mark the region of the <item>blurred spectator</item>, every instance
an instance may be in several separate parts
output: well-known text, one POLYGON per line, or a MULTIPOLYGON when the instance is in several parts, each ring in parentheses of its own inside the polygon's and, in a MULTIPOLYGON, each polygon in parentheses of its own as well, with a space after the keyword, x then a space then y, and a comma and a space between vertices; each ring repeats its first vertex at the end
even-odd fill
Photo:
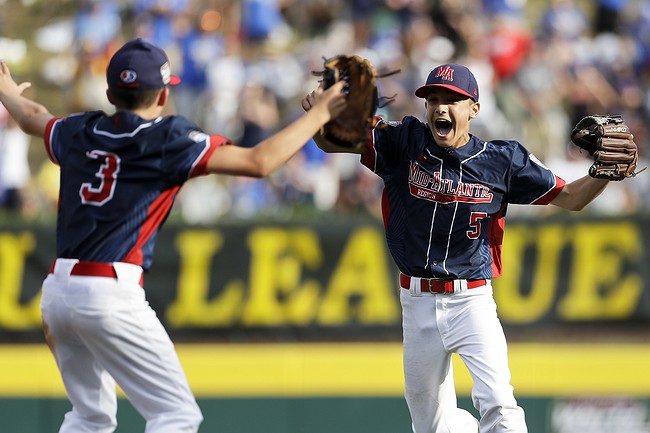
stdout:
POLYGON ((266 39, 276 30, 283 20, 280 10, 280 0, 241 0, 241 33, 243 40, 250 42, 262 41, 266 39))
POLYGON ((490 21, 490 30, 486 36, 488 41, 487 45, 488 55, 493 67, 497 80, 502 81, 508 80, 515 76, 524 63, 532 42, 532 35, 522 15, 518 15, 511 13, 501 13, 493 15, 490 21))
POLYGON ((32 182, 31 195, 34 202, 33 207, 28 210, 32 218, 42 216, 42 213, 50 212, 58 206, 60 182, 60 171, 59 167, 47 160, 41 163, 32 182))
POLYGON ((216 10, 209 9, 200 12, 194 21, 188 15, 184 20, 179 17, 178 26, 179 32, 178 45, 181 55, 181 61, 178 73, 182 81, 182 85, 174 89, 173 96, 177 111, 192 120, 205 130, 208 126, 205 119, 205 108, 208 103, 209 94, 208 71, 214 59, 223 56, 225 52, 225 43, 220 32, 222 17, 221 13, 216 10))
POLYGON ((597 0, 595 16, 593 26, 595 34, 609 32, 614 33, 619 30, 619 21, 622 13, 629 3, 628 0, 597 0))
POLYGON ((205 177, 194 178, 187 182, 178 195, 177 200, 178 204, 177 207, 183 221, 189 224, 198 225, 207 225, 216 223, 222 217, 229 214, 232 210, 232 201, 227 185, 229 180, 218 176, 203 176, 205 177))
MULTIPOLYGON (((277 215, 280 204, 277 199, 277 195, 273 188, 273 184, 267 180, 241 177, 234 180, 228 187, 231 192, 232 203, 231 212, 233 217, 246 220, 255 218, 260 216, 277 215)), ((279 175, 275 172, 271 177, 279 175)))
POLYGON ((644 69, 650 65, 650 1, 646 0, 634 2, 625 9, 621 17, 622 22, 619 31, 620 33, 625 34, 634 41, 637 55, 635 65, 635 70, 638 75, 644 75, 644 69))
POLYGON ((207 70, 208 87, 206 96, 205 116, 206 132, 217 133, 230 137, 234 140, 241 136, 241 123, 238 117, 240 95, 246 83, 245 65, 243 59, 237 55, 227 53, 223 56, 212 59, 207 70))
POLYGON ((483 11, 489 16, 503 14, 507 14, 522 15, 525 13, 525 9, 527 5, 527 0, 483 0, 483 11))
POLYGON ((380 0, 353 0, 349 2, 350 17, 353 25, 355 46, 362 47, 368 46, 372 31, 372 22, 373 16, 382 3, 380 0))
MULTIPOLYGON (((507 119, 504 110, 513 106, 511 101, 504 101, 508 98, 509 78, 508 74, 499 73, 497 69, 498 58, 505 55, 505 51, 495 46, 506 41, 495 36, 494 27, 488 27, 487 24, 503 19, 497 13, 489 21, 485 20, 486 26, 482 28, 476 25, 477 31, 467 39, 467 52, 461 56, 456 56, 455 61, 466 65, 473 71, 480 89, 481 99, 481 115, 472 122, 472 128, 471 132, 486 139, 501 138, 505 136, 517 136, 517 132, 512 126, 520 124, 514 118, 507 119)), ((521 67, 521 62, 515 62, 515 70, 521 67)))
POLYGON ((454 1, 450 0, 443 0, 432 3, 429 15, 440 35, 445 37, 452 41, 455 47, 457 53, 464 54, 467 48, 466 46, 468 38, 474 32, 480 29, 467 25, 470 17, 474 11, 476 5, 473 1, 465 0, 454 1))
POLYGON ((344 16, 344 0, 287 0, 283 3, 288 3, 283 10, 283 15, 290 26, 307 39, 303 42, 309 42, 310 39, 318 38, 327 32, 330 27, 341 21, 341 17, 344 16))
POLYGON ((78 51, 100 55, 112 43, 120 37, 122 24, 119 10, 114 0, 82 0, 79 9, 74 19, 74 40, 78 51))
POLYGON ((25 189, 28 185, 31 175, 28 156, 30 141, 30 137, 24 133, 22 131, 8 114, 5 108, 0 103, 0 209, 6 210, 18 214, 22 214, 25 196, 25 189))
POLYGON ((246 85, 242 92, 239 114, 242 122, 242 135, 237 144, 243 147, 252 147, 274 133, 280 123, 280 111, 275 94, 267 87, 261 83, 251 82, 246 85))
POLYGON ((589 18, 586 12, 573 0, 550 0, 548 9, 544 11, 541 19, 539 25, 542 37, 547 40, 555 38, 563 40, 574 40, 585 35, 588 31, 590 26, 589 18))
POLYGON ((121 41, 121 20, 119 11, 114 1, 110 0, 82 0, 79 10, 74 18, 74 45, 73 50, 77 61, 75 74, 72 83, 72 100, 70 109, 74 112, 98 109, 109 111, 114 109, 105 97, 105 71, 111 56, 121 41))
POLYGON ((166 50, 170 49, 176 42, 177 36, 176 20, 182 17, 190 11, 190 0, 135 0, 133 6, 133 11, 135 22, 135 35, 148 40, 166 50))
POLYGON ((543 161, 565 157, 567 138, 572 128, 569 118, 562 105, 567 90, 558 79, 546 46, 542 43, 533 43, 524 64, 515 77, 517 96, 517 101, 513 103, 511 117, 517 110, 521 127, 522 142, 526 144, 530 151, 543 161))
MULTIPOLYGON (((380 179, 367 169, 361 170, 354 170, 347 166, 347 170, 343 170, 340 177, 339 193, 334 208, 337 213, 363 215, 369 215, 379 219, 381 216, 381 208, 380 203, 383 190, 383 184, 380 179)), ((347 159, 345 162, 350 163, 352 159, 347 159)), ((359 161, 354 161, 357 165, 359 161)))

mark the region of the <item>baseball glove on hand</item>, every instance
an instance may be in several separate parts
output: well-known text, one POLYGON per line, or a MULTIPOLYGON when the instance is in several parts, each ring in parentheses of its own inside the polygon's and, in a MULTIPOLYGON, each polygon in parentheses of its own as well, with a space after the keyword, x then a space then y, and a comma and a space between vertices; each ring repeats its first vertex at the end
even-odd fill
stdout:
POLYGON ((574 144, 588 152, 595 160, 589 170, 589 176, 596 178, 619 181, 629 177, 633 177, 641 171, 635 172, 637 166, 638 152, 637 146, 633 140, 633 136, 622 117, 618 115, 592 115, 584 118, 577 123, 571 134, 571 139, 574 144))
MULTIPOLYGON (((322 86, 326 89, 340 80, 347 81, 344 90, 348 95, 346 109, 335 118, 329 121, 323 128, 323 136, 329 141, 339 146, 351 148, 366 140, 370 131, 374 125, 374 116, 379 104, 377 81, 379 77, 375 68, 368 60, 356 55, 340 55, 324 60, 324 70, 312 74, 322 77, 322 86)), ((389 75, 399 71, 395 71, 381 76, 389 75)))

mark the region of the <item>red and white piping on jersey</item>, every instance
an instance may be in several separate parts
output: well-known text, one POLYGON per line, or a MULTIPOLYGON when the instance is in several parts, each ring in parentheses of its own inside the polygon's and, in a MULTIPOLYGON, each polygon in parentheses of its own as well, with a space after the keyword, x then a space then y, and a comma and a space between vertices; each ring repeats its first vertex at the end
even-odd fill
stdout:
POLYGON ((361 155, 361 163, 368 168, 373 172, 376 173, 376 169, 377 155, 376 150, 374 146, 375 144, 374 130, 370 131, 367 139, 365 143, 367 151, 366 153, 361 155))
POLYGON ((56 165, 60 165, 60 164, 54 153, 52 149, 52 134, 54 129, 54 125, 62 120, 64 118, 57 117, 50 119, 47 124, 44 133, 44 143, 46 151, 50 160, 56 165))
POLYGON ((565 180, 561 178, 556 175, 555 178, 555 182, 553 186, 546 192, 532 202, 531 204, 536 205, 546 205, 553 201, 562 190, 566 184, 565 180))
POLYGON ((204 175, 208 174, 207 169, 207 163, 214 151, 218 148, 225 145, 232 145, 232 142, 227 138, 218 134, 213 134, 208 136, 206 134, 205 146, 202 152, 192 165, 188 178, 204 175))
POLYGON ((143 263, 143 257, 142 248, 156 231, 157 231, 169 213, 174 202, 174 198, 180 189, 180 185, 166 191, 154 200, 149 207, 146 217, 141 227, 136 241, 134 245, 121 261, 134 264, 141 266, 143 263))
MULTIPOLYGON (((360 162, 374 173, 376 173, 377 153, 375 147, 375 142, 374 129, 369 132, 368 137, 365 143, 367 151, 366 153, 361 155, 360 162)), ((384 229, 388 228, 388 223, 390 216, 390 205, 387 196, 386 187, 384 186, 381 199, 381 212, 383 220, 384 229)), ((376 121, 375 126, 380 122, 376 121)))
POLYGON ((161 116, 152 121, 140 124, 139 126, 132 131, 118 134, 111 133, 103 130, 99 130, 95 124, 93 130, 94 134, 116 139, 123 138, 131 138, 138 134, 142 130, 150 127, 163 120, 161 116))
POLYGON ((502 273, 502 251, 503 239, 505 224, 504 209, 501 209, 497 214, 492 215, 488 228, 487 236, 489 241, 491 257, 492 257, 492 278, 498 278, 502 273))

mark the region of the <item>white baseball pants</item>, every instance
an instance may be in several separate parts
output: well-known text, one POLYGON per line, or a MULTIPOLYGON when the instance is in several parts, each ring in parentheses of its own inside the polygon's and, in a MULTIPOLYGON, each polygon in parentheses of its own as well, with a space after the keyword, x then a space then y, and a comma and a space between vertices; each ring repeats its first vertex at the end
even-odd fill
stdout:
POLYGON ((59 368, 72 408, 66 415, 59 433, 109 433, 115 431, 117 410, 116 381, 136 409, 146 420, 145 433, 196 433, 203 417, 191 391, 170 338, 146 300, 144 289, 140 286, 141 267, 123 263, 113 263, 118 278, 70 275, 77 259, 57 259, 53 274, 48 275, 43 284, 41 307, 46 338, 59 368))
POLYGON ((413 433, 528 433, 523 410, 517 405, 510 382, 511 376, 508 364, 506 339, 497 314, 491 286, 490 282, 485 286, 454 294, 422 293, 400 288, 400 297, 403 313, 403 337, 404 353, 405 397, 411 415, 413 433), (451 353, 457 353, 466 365, 473 379, 472 400, 480 415, 480 425, 468 411, 458 408, 451 361, 451 353))

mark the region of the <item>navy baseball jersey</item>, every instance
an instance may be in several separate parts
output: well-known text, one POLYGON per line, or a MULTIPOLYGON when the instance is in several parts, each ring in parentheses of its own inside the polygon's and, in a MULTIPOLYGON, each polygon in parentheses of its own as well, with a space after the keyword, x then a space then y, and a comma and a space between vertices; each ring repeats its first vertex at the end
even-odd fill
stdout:
POLYGON ((157 233, 170 212, 175 197, 183 183, 192 177, 206 174, 205 167, 210 156, 217 147, 230 143, 224 136, 204 134, 195 124, 180 116, 161 117, 154 120, 145 120, 130 112, 118 112, 111 116, 98 111, 77 114, 64 118, 55 118, 50 121, 45 132, 45 146, 50 159, 61 168, 56 243, 57 257, 99 262, 125 262, 139 265, 146 269, 150 267, 157 233))
POLYGON ((457 148, 442 148, 436 144, 427 125, 416 118, 408 116, 401 122, 380 122, 374 130, 368 152, 362 156, 361 162, 384 180, 382 210, 387 242, 391 255, 402 273, 416 277, 471 280, 495 278, 501 274, 501 249, 507 204, 549 204, 565 186, 565 181, 555 175, 518 142, 497 140, 486 142, 472 135, 467 145, 457 148))

